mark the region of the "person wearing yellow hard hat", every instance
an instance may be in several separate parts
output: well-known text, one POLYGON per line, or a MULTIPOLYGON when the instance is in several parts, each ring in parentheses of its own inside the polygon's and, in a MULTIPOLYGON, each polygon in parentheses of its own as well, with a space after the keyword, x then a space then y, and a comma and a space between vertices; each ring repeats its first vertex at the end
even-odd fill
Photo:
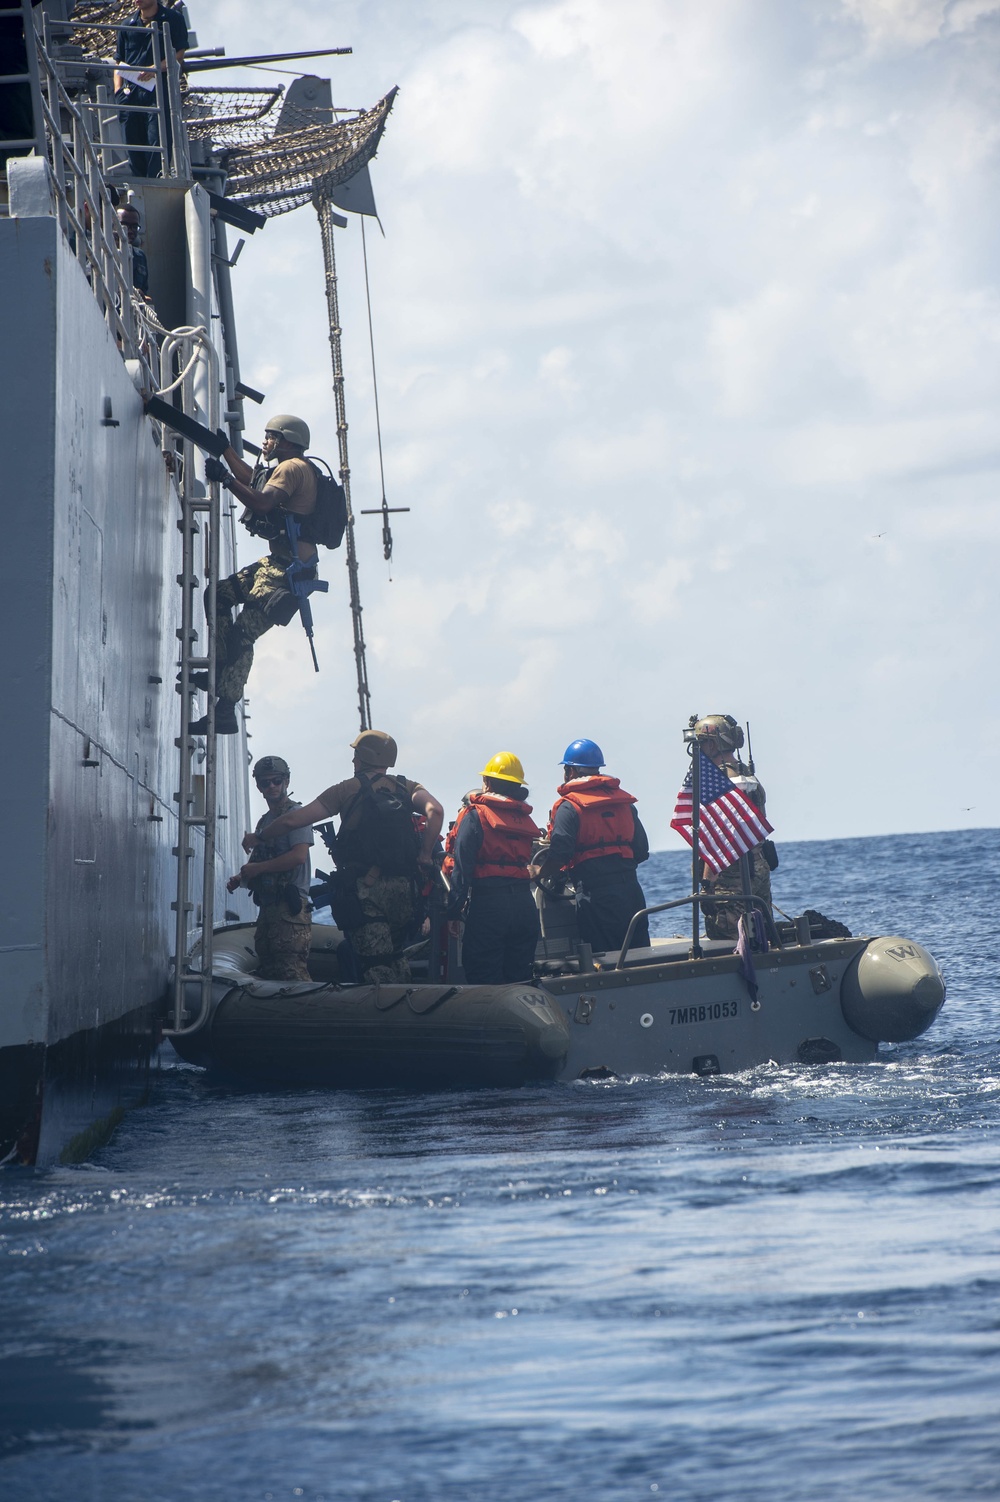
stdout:
POLYGON ((447 838, 444 869, 452 886, 447 915, 455 922, 464 911, 463 964, 467 983, 494 984, 530 980, 540 931, 538 913, 531 892, 528 870, 534 842, 542 834, 531 818, 521 760, 511 752, 499 752, 488 761, 482 771, 482 791, 468 794, 447 838))

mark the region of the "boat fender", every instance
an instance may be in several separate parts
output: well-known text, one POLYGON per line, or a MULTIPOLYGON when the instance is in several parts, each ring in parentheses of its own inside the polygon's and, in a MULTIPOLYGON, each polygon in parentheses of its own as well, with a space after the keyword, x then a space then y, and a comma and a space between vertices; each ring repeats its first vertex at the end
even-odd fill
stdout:
POLYGON ((855 1033, 874 1042, 901 1042, 917 1037, 931 1025, 945 1000, 945 980, 933 957, 920 945, 899 936, 888 936, 872 940, 846 971, 841 988, 841 1004, 844 1018, 855 1033))

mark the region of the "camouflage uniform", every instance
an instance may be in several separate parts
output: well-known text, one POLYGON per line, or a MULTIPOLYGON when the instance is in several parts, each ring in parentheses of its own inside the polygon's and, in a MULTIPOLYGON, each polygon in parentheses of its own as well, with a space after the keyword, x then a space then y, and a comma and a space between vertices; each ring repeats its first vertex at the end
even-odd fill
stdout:
MULTIPOLYGON (((274 625, 287 626, 299 610, 299 599, 290 591, 284 571, 293 559, 292 547, 285 530, 286 507, 266 514, 266 529, 258 534, 269 538, 269 554, 218 583, 216 606, 216 691, 219 698, 234 703, 241 701, 252 666, 254 642, 274 625), (242 606, 234 621, 232 611, 242 606)), ((297 459, 281 461, 272 470, 257 465, 250 482, 251 488, 259 491, 269 487, 288 492, 287 513, 302 519, 314 510, 316 490, 310 467, 297 459)), ((299 544, 299 558, 306 562, 311 554, 315 565, 315 547, 299 544)), ((297 576, 304 581, 315 577, 315 566, 297 576)))
POLYGON ((311 938, 311 917, 306 907, 293 916, 286 901, 282 899, 274 902, 268 901, 261 905, 254 934, 254 945, 260 963, 259 978, 277 981, 307 981, 311 979, 307 967, 311 938))
MULTIPOLYGON (((308 961, 311 941, 311 916, 308 898, 309 864, 285 872, 266 873, 253 881, 251 889, 259 909, 255 930, 254 943, 259 962, 259 978, 277 981, 309 981, 308 961), (299 895, 299 911, 293 912, 286 894, 290 887, 299 895)), ((286 796, 276 807, 267 811, 256 824, 255 833, 258 842, 250 860, 265 860, 281 854, 297 843, 313 844, 312 828, 299 828, 268 842, 267 827, 274 818, 301 806, 286 796)), ((274 770, 275 758, 263 758, 257 769, 274 770)))
POLYGON ((287 625, 297 613, 298 601, 288 588, 284 570, 288 560, 268 555, 221 581, 217 586, 216 647, 216 691, 219 697, 234 703, 242 700, 253 661, 254 642, 274 625, 287 625), (231 611, 238 606, 243 606, 234 622, 231 611))
MULTIPOLYGON (((705 906, 704 911, 706 937, 736 939, 738 935, 738 921, 745 908, 742 902, 705 906)), ((758 845, 749 855, 751 893, 766 902, 768 913, 772 906, 770 870, 758 845)), ((722 768, 763 815, 766 811, 766 798, 762 785, 749 775, 738 763, 727 761, 722 768)), ((738 862, 716 877, 704 882, 704 890, 717 894, 737 894, 742 897, 743 891, 741 868, 738 862)))
POLYGON ((413 882, 408 876, 386 877, 370 875, 356 879, 356 893, 366 920, 362 925, 345 929, 357 961, 360 982, 369 984, 407 982, 411 977, 410 967, 401 952, 411 935, 415 914, 413 882))

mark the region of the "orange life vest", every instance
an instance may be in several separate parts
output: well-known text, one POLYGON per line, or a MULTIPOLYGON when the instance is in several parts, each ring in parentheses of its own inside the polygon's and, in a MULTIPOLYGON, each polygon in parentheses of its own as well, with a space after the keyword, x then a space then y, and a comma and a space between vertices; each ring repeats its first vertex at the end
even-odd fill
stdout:
POLYGON ((459 827, 471 808, 476 808, 484 838, 470 879, 475 880, 494 877, 528 880, 527 867, 531 860, 533 843, 542 834, 530 817, 531 805, 495 794, 481 792, 468 795, 468 806, 461 810, 446 840, 443 869, 448 876, 454 869, 454 850, 459 827))
POLYGON ((631 810, 637 799, 621 788, 618 778, 600 775, 573 779, 558 788, 560 796, 552 808, 547 833, 551 840, 556 812, 562 802, 569 802, 579 813, 579 827, 576 849, 571 860, 563 869, 570 870, 587 860, 607 856, 617 856, 629 860, 634 859, 633 846, 634 822, 631 810))

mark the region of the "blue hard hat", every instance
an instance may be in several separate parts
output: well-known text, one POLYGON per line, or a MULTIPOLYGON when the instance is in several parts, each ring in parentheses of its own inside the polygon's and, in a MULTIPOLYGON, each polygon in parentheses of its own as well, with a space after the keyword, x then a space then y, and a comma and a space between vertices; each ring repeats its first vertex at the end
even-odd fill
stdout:
POLYGON ((599 746, 590 739, 580 739, 571 743, 566 749, 561 764, 565 766, 601 768, 604 764, 603 754, 599 746))

